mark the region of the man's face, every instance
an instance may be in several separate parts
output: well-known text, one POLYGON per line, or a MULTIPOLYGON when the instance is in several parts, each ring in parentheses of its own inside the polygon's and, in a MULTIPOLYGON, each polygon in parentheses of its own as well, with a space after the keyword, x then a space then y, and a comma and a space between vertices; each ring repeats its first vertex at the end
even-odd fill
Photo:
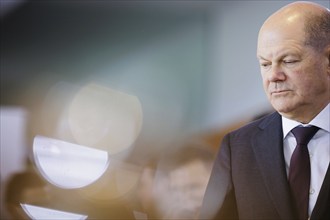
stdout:
POLYGON ((259 35, 257 55, 259 60, 264 89, 270 102, 275 109, 284 116, 293 119, 299 119, 308 112, 315 111, 316 108, 324 107, 324 103, 329 99, 330 78, 329 71, 329 62, 326 53, 317 51, 310 46, 305 45, 305 35, 302 22, 297 22, 294 26, 287 24, 272 24, 267 26, 261 30, 259 35))

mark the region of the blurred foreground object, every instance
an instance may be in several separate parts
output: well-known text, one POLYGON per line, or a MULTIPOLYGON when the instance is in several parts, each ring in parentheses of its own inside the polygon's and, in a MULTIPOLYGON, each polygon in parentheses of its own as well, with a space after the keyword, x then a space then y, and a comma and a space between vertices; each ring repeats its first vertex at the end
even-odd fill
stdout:
POLYGON ((58 187, 66 189, 79 188, 86 186, 97 180, 105 171, 108 168, 109 160, 107 152, 83 146, 62 141, 41 136, 36 136, 33 145, 33 150, 34 160, 37 168, 46 180, 58 187))
POLYGON ((105 151, 111 155, 122 152, 130 148, 138 136, 141 130, 143 117, 141 104, 138 98, 135 96, 127 94, 99 85, 92 83, 79 87, 65 82, 61 82, 53 86, 49 91, 46 97, 41 110, 41 117, 36 126, 36 131, 40 135, 65 141, 105 151))
POLYGON ((21 204, 21 205, 23 209, 28 215, 31 219, 36 219, 36 220, 40 219, 45 220, 55 220, 53 219, 60 220, 68 220, 66 219, 75 220, 83 220, 87 219, 87 216, 74 213, 65 212, 36 206, 25 204, 21 204))
POLYGON ((1 189, 0 200, 0 207, 1 219, 8 219, 9 217, 4 205, 4 197, 5 193, 3 193, 9 183, 8 182, 12 177, 15 174, 24 170, 25 170, 26 163, 28 158, 27 145, 27 138, 26 136, 27 128, 26 124, 28 120, 29 115, 26 109, 21 107, 15 106, 1 106, 0 111, 0 138, 1 142, 0 146, 1 150, 0 157, 1 157, 0 161, 1 165, 0 164, 1 181, 0 185, 1 189))
POLYGON ((88 84, 77 93, 69 106, 68 113, 69 126, 73 136, 77 143, 86 146, 91 146, 108 151, 110 154, 114 154, 124 150, 132 145, 140 132, 142 124, 142 107, 137 97, 133 96, 104 87, 94 84, 88 84))
POLYGON ((161 158, 154 168, 150 167, 146 167, 143 172, 141 178, 140 186, 137 193, 141 202, 142 208, 148 215, 150 219, 154 218, 159 219, 196 219, 200 208, 210 173, 214 154, 209 148, 210 147, 202 144, 204 143, 195 143, 188 141, 185 143, 179 143, 175 151, 168 152, 164 155, 161 158))

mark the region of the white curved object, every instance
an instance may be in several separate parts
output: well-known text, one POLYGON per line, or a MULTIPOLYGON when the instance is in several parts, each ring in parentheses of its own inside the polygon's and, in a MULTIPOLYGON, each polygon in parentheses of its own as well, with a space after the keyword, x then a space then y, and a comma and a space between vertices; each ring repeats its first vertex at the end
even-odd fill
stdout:
POLYGON ((23 209, 25 212, 31 219, 36 220, 69 220, 67 219, 74 220, 83 220, 87 219, 88 216, 79 214, 61 211, 47 208, 40 207, 32 205, 26 204, 20 204, 23 209))
POLYGON ((101 177, 108 167, 109 163, 108 152, 87 147, 58 140, 42 136, 37 136, 34 138, 33 149, 33 153, 36 164, 37 167, 45 179, 56 186, 67 189, 80 188, 89 185, 101 177))

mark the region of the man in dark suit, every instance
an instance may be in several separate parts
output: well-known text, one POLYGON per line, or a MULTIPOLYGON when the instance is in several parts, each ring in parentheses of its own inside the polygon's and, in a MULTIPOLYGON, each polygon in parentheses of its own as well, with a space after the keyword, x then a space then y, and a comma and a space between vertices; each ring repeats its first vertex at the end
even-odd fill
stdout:
POLYGON ((258 38, 257 55, 260 65, 264 88, 267 96, 276 112, 251 123, 225 136, 214 164, 212 172, 205 195, 199 219, 260 219, 264 220, 273 219, 279 220, 300 219, 330 219, 330 130, 329 125, 330 103, 330 11, 319 5, 307 2, 296 2, 283 7, 268 18, 261 27, 258 38), (316 128, 310 141, 301 142, 295 130, 312 130, 316 128), (301 159, 296 160, 298 154, 305 155, 303 163, 301 159))

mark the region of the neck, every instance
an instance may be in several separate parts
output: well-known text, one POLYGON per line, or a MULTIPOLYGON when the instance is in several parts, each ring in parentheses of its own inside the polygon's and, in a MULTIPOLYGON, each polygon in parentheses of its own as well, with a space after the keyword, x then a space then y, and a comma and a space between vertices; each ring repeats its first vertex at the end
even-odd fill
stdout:
POLYGON ((316 106, 313 107, 315 108, 310 109, 298 110, 294 112, 286 113, 279 113, 283 116, 289 119, 299 122, 303 124, 307 124, 313 120, 329 103, 330 102, 328 102, 321 105, 316 108, 316 106))

